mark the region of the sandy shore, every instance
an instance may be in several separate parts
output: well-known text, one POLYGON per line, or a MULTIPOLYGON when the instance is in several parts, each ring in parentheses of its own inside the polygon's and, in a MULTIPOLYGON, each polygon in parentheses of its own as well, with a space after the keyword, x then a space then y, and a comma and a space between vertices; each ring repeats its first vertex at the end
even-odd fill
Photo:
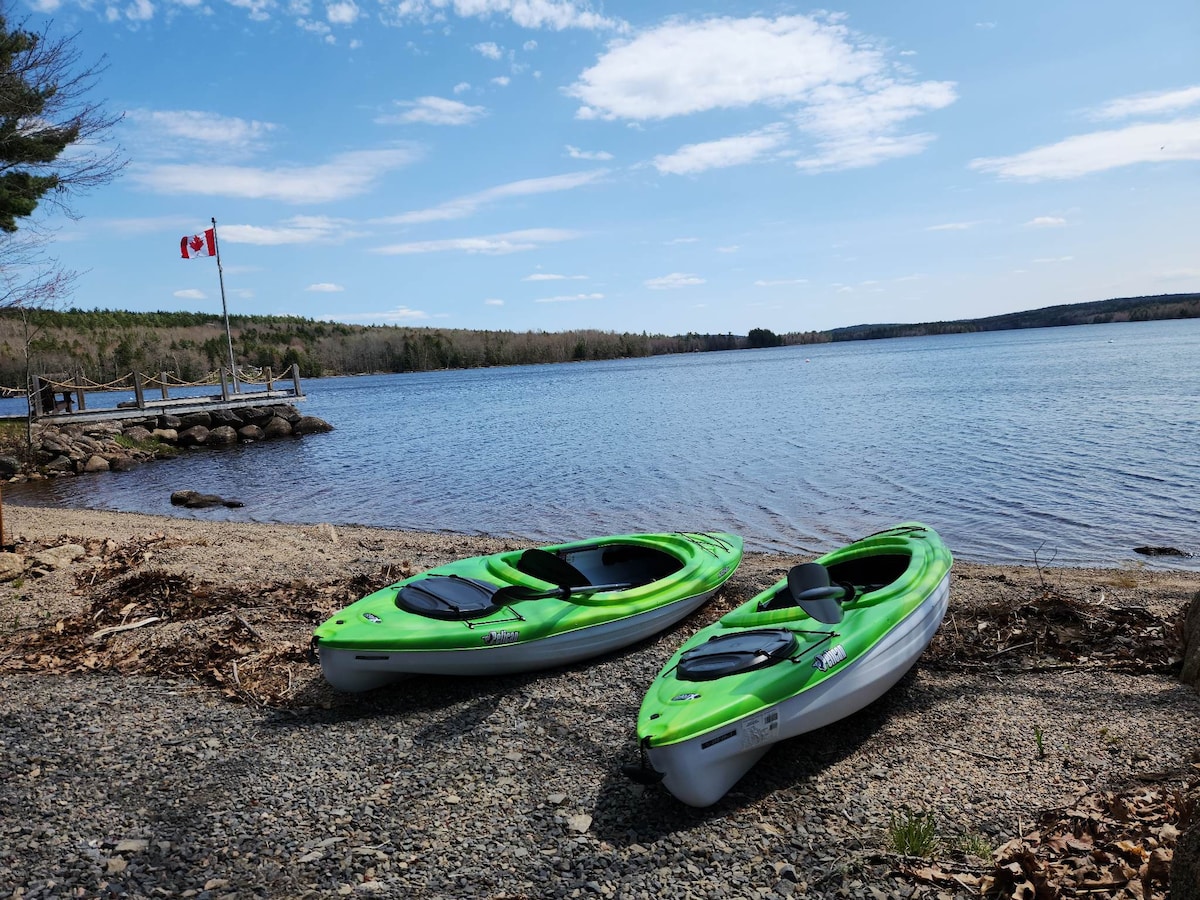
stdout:
POLYGON ((949 618, 916 669, 880 702, 835 726, 777 747, 718 805, 698 812, 620 777, 618 767, 636 759, 633 729, 641 693, 684 637, 781 577, 801 558, 750 553, 721 594, 696 616, 658 638, 595 662, 543 673, 492 679, 417 679, 358 698, 332 693, 304 654, 313 625, 368 590, 450 559, 520 546, 512 540, 347 527, 237 524, 93 511, 8 506, 3 507, 6 539, 31 561, 49 547, 82 547, 31 563, 27 575, 0 586, 0 684, 7 702, 0 718, 0 884, 15 885, 15 896, 474 896, 485 897, 976 896, 982 879, 1062 877, 1050 834, 1142 848, 1119 863, 1132 872, 1102 896, 1163 894, 1150 858, 1171 845, 1172 793, 1195 788, 1200 757, 1200 697, 1173 679, 1173 627, 1200 584, 1197 572, 1044 568, 955 564, 949 618), (926 860, 905 860, 894 852, 895 822, 911 814, 933 815, 941 845, 926 860), (1014 871, 998 865, 1015 858, 1020 837, 1030 854, 1014 871), (1121 832, 1114 802, 1137 812, 1121 832), (151 618, 140 628, 96 633, 151 618))

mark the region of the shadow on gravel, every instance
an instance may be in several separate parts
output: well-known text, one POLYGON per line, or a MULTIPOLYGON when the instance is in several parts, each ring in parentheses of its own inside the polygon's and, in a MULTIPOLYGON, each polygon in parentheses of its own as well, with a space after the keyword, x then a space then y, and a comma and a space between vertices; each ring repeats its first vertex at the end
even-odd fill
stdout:
POLYGON ((780 791, 804 792, 810 782, 832 765, 856 753, 892 714, 917 710, 923 706, 922 691, 914 686, 915 669, 880 699, 856 713, 829 726, 778 743, 718 802, 707 808, 688 807, 660 786, 641 787, 620 773, 621 764, 638 764, 638 755, 633 735, 601 787, 593 815, 593 834, 618 846, 649 843, 720 819, 741 808, 759 805, 780 791))

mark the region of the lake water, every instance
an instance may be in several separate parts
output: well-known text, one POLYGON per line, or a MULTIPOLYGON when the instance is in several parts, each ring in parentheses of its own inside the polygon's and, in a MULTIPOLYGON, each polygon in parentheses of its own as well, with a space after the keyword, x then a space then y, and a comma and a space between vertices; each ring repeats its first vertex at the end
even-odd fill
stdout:
POLYGON ((302 411, 334 424, 334 433, 215 451, 193 452, 131 471, 4 487, 5 500, 242 521, 362 524, 408 529, 504 535, 541 542, 617 532, 720 529, 742 534, 749 550, 818 553, 902 520, 919 519, 937 528, 960 560, 1055 565, 1147 565, 1200 569, 1200 558, 1147 559, 1132 552, 1139 545, 1169 545, 1199 554, 1200 490, 1200 320, 1191 320, 954 335, 570 364, 308 380, 302 411), (243 500, 245 508, 189 512, 170 505, 169 494, 183 488, 243 500))

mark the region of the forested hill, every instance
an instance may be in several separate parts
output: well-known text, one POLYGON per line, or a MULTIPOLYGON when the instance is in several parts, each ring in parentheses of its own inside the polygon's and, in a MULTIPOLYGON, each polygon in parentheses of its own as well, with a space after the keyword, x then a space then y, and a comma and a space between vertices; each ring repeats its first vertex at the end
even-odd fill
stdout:
POLYGON ((1200 292, 1127 298, 1055 306, 982 318, 915 324, 886 324, 860 325, 835 329, 827 332, 830 340, 840 341, 1018 329, 1167 319, 1200 318, 1200 292))
MULTIPOLYGON (((585 330, 561 332, 523 332, 352 325, 293 317, 232 315, 230 320, 235 356, 240 366, 269 367, 281 374, 295 362, 304 376, 425 370, 636 357, 686 352, 725 350, 838 341, 1113 322, 1200 317, 1200 293, 1127 298, 1058 306, 985 318, 918 324, 864 325, 831 330, 777 334, 764 328, 751 328, 746 335, 691 333, 671 336, 585 330)), ((0 309, 0 388, 26 384, 26 347, 30 373, 79 373, 100 384, 115 380, 135 370, 145 373, 169 372, 184 381, 197 381, 228 362, 228 350, 223 318, 215 314, 176 312, 141 313, 72 309, 68 311, 0 309)))

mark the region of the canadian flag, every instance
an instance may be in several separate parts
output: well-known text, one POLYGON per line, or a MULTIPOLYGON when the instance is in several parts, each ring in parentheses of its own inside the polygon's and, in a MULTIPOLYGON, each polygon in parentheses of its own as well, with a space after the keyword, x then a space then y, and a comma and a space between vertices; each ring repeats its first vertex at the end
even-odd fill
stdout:
POLYGON ((181 240, 181 252, 182 258, 194 258, 216 255, 216 248, 215 229, 211 228, 200 234, 189 236, 184 236, 181 240))

